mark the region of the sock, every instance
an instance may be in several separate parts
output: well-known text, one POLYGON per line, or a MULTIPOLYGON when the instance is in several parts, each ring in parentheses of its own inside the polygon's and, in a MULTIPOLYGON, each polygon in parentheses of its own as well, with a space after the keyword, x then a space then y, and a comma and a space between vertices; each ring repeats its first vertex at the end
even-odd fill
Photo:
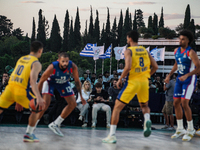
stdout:
POLYGON ((189 121, 187 121, 188 128, 187 129, 191 131, 195 130, 194 129, 193 124, 193 120, 189 121))
POLYGON ((145 121, 150 120, 150 114, 149 113, 145 113, 144 116, 144 122, 147 122, 145 121))
POLYGON ((183 126, 183 119, 177 119, 177 129, 181 129, 180 130, 184 129, 183 126))
POLYGON ((109 135, 111 136, 115 135, 116 130, 117 126, 118 125, 111 125, 110 127, 110 131, 109 135))
POLYGON ((26 133, 33 134, 33 132, 35 128, 35 127, 36 126, 32 127, 28 125, 27 128, 26 133))
POLYGON ((35 125, 35 129, 36 128, 40 120, 38 119, 35 125))
POLYGON ((61 124, 64 120, 60 115, 54 122, 56 125, 60 126, 61 124))

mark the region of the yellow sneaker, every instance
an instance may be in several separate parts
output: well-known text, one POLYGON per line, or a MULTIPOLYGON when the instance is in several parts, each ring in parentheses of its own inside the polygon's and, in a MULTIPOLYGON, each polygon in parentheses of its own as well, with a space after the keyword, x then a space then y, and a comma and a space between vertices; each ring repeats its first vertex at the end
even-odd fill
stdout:
POLYGON ((184 129, 177 129, 175 133, 176 134, 174 134, 170 137, 173 139, 175 139, 185 134, 186 132, 186 130, 184 129))
POLYGON ((196 131, 195 129, 191 131, 187 130, 185 135, 183 136, 182 141, 190 141, 193 137, 196 131))
POLYGON ((200 128, 196 131, 196 135, 200 136, 200 128))

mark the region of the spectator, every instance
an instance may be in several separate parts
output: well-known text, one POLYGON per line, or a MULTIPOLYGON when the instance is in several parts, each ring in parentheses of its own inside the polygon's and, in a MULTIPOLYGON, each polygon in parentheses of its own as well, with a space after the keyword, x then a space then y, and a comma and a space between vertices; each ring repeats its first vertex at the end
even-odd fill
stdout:
POLYGON ((124 67, 123 63, 120 63, 119 66, 119 70, 118 68, 117 73, 121 75, 122 71, 123 73, 124 67))
MULTIPOLYGON (((95 80, 94 85, 97 83, 103 83, 103 79, 101 74, 97 77, 99 78, 95 80)), ((102 85, 102 89, 104 89, 104 85, 102 85)), ((94 91, 96 89, 95 87, 94 91)))
POLYGON ((176 77, 173 76, 172 80, 169 80, 171 81, 167 84, 168 83, 164 83, 164 91, 166 91, 165 97, 166 99, 165 104, 162 110, 162 112, 165 118, 166 124, 164 128, 161 129, 165 129, 174 130, 174 123, 173 108, 173 99, 174 89, 176 81, 176 77), (169 119, 170 117, 170 122, 171 128, 169 125, 169 119))
POLYGON ((155 88, 157 87, 153 84, 151 79, 149 79, 149 88, 155 88))
POLYGON ((12 66, 7 65, 5 68, 6 71, 10 76, 13 71, 15 69, 11 67, 12 66))
POLYGON ((90 127, 94 128, 96 127, 97 119, 97 114, 99 110, 105 111, 106 112, 107 126, 105 127, 110 128, 111 113, 111 109, 109 105, 105 103, 108 103, 109 101, 109 97, 108 93, 104 90, 102 90, 102 84, 100 83, 96 83, 95 85, 96 91, 93 91, 91 94, 92 99, 93 97, 94 102, 92 110, 92 126, 90 127))
POLYGON ((91 88, 93 89, 94 88, 94 84, 96 80, 96 73, 92 73, 91 80, 91 88))
POLYGON ((113 74, 111 76, 110 74, 110 79, 114 78, 114 75, 118 72, 115 70, 113 70, 113 74))
MULTIPOLYGON (((79 94, 76 103, 77 101, 77 107, 80 111, 79 118, 79 120, 82 120, 80 121, 84 120, 84 125, 83 123, 82 127, 87 127, 88 119, 88 111, 89 105, 87 102, 84 106, 81 102, 81 99, 79 94)), ((91 83, 87 80, 83 83, 82 88, 82 92, 81 90, 83 98, 86 100, 86 103, 89 99, 90 93, 92 92, 91 85, 91 83)))
POLYGON ((111 95, 112 99, 113 104, 114 104, 119 92, 120 92, 121 89, 118 89, 116 85, 116 84, 118 80, 119 79, 114 79, 113 84, 113 86, 108 89, 108 93, 110 97, 111 95))
POLYGON ((115 75, 114 73, 114 79, 119 79, 118 76, 117 72, 115 75))
POLYGON ((154 83, 155 87, 156 85, 157 93, 162 93, 163 91, 163 82, 162 84, 160 76, 157 76, 155 82, 154 83))
POLYGON ((0 96, 1 94, 5 89, 5 88, 8 84, 9 76, 9 74, 5 72, 6 73, 3 73, 2 79, 2 83, 0 83, 0 96))
POLYGON ((83 72, 83 77, 81 77, 79 78, 82 84, 85 83, 83 82, 87 80, 91 82, 90 78, 88 78, 88 74, 85 72, 84 74, 83 72))
POLYGON ((107 91, 110 86, 110 81, 109 72, 105 71, 104 73, 103 80, 104 89, 107 91))

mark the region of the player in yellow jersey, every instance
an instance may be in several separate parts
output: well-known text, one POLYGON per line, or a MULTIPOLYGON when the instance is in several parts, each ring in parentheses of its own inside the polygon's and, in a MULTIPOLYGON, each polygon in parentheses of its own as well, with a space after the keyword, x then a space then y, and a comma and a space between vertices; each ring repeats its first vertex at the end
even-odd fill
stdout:
MULTIPOLYGON (((15 102, 27 109, 29 108, 29 102, 32 98, 36 98, 29 92, 30 85, 32 88, 32 90, 35 95, 37 99, 37 105, 39 105, 39 107, 43 109, 45 106, 44 100, 42 98, 38 89, 38 87, 36 83, 37 81, 38 75, 42 68, 41 64, 37 59, 41 57, 43 50, 43 45, 40 41, 36 41, 31 44, 30 53, 29 55, 23 56, 18 60, 13 72, 12 73, 9 80, 8 84, 5 89, 0 98, 0 114, 2 113, 4 109, 6 109, 15 102)), ((35 136, 33 133, 34 127, 38 119, 39 115, 39 113, 31 113, 30 117, 29 118, 29 122, 26 133, 24 136, 24 141, 27 142, 38 142, 39 140, 35 136)))
POLYGON ((111 121, 110 131, 109 136, 102 140, 102 142, 107 143, 116 143, 116 139, 115 135, 116 129, 119 119, 119 115, 121 111, 125 106, 127 104, 132 100, 136 93, 141 108, 144 115, 144 136, 147 137, 151 134, 151 129, 150 110, 148 106, 149 94, 149 82, 148 78, 150 78, 150 75, 154 74, 158 67, 156 62, 153 58, 143 46, 138 46, 138 41, 139 35, 137 31, 131 31, 127 33, 127 42, 130 47, 127 48, 124 53, 125 59, 125 67, 122 73, 120 78, 117 83, 118 88, 123 85, 122 84, 122 79, 126 77, 126 81, 115 102, 114 110, 113 111, 111 121), (152 68, 149 67, 151 66, 152 68))

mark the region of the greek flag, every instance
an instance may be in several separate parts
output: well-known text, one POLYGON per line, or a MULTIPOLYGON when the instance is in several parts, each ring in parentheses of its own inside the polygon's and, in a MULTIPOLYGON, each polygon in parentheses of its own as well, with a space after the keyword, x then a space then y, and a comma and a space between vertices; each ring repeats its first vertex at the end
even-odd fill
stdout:
POLYGON ((156 48, 152 49, 150 53, 151 55, 155 60, 156 61, 164 61, 165 51, 165 47, 163 48, 156 48))
POLYGON ((109 58, 111 57, 111 53, 112 43, 108 48, 105 53, 99 56, 100 59, 104 59, 109 58))
POLYGON ((95 44, 87 43, 87 44, 84 49, 80 52, 80 56, 89 57, 93 57, 94 56, 93 47, 96 47, 97 44, 95 44))

